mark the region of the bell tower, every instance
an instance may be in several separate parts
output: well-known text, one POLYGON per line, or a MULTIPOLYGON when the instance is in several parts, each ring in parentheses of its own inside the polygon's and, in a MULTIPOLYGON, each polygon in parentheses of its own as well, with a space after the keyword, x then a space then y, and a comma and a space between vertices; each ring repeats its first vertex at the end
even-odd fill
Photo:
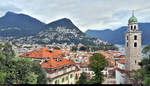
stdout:
POLYGON ((138 63, 141 62, 141 31, 139 31, 137 18, 134 16, 134 11, 132 12, 132 16, 128 21, 128 30, 126 31, 125 38, 125 53, 126 51, 125 60, 125 70, 130 71, 139 69, 140 67, 138 63))

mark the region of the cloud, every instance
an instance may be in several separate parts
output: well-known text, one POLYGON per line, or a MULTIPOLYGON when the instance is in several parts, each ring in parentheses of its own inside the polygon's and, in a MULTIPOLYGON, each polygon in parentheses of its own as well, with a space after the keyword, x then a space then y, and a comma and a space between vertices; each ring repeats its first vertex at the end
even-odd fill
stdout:
POLYGON ((7 11, 20 12, 21 10, 21 9, 11 3, 12 2, 1 1, 0 6, 0 16, 3 16, 7 11))
POLYGON ((48 23, 58 19, 66 17, 71 19, 75 25, 79 27, 82 31, 86 31, 88 29, 96 29, 98 30, 110 28, 110 29, 114 29, 121 26, 126 25, 127 25, 129 17, 131 16, 131 10, 135 9, 135 14, 139 21, 144 22, 149 22, 150 20, 149 21, 150 14, 149 16, 150 9, 150 5, 149 0, 29 0, 5 0, 5 2, 1 0, 0 7, 1 8, 0 12, 3 12, 3 14, 7 11, 11 10, 11 11, 24 13, 32 16, 44 22, 48 23))

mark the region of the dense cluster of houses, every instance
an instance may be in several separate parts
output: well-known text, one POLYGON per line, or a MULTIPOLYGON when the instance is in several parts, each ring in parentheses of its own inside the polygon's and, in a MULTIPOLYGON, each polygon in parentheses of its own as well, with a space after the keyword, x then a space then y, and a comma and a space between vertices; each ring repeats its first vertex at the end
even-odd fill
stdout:
POLYGON ((74 84, 78 81, 81 74, 81 73, 85 72, 87 76, 88 79, 90 79, 94 76, 95 76, 94 72, 92 71, 88 68, 88 64, 90 63, 89 58, 94 53, 99 53, 103 55, 104 55, 108 62, 108 67, 107 67, 102 71, 104 75, 104 80, 103 84, 110 84, 121 83, 122 80, 120 79, 123 79, 122 69, 124 69, 124 57, 126 56, 121 55, 121 53, 117 51, 113 51, 111 50, 107 51, 103 51, 103 50, 95 52, 85 51, 78 51, 74 52, 67 48, 62 48, 59 50, 47 47, 42 47, 40 48, 36 48, 27 52, 24 53, 19 56, 20 57, 30 58, 34 61, 40 62, 38 63, 42 65, 40 66, 45 70, 46 74, 49 84, 74 84))

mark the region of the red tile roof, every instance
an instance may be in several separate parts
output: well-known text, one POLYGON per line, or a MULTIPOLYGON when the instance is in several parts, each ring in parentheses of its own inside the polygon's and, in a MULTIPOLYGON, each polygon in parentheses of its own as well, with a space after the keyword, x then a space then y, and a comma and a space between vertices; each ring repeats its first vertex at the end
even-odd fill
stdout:
POLYGON ((119 58, 125 58, 125 56, 124 55, 120 55, 120 56, 117 57, 119 58))
POLYGON ((121 69, 117 67, 115 67, 115 70, 117 70, 121 73, 124 73, 128 75, 129 77, 130 75, 129 71, 121 69))
POLYGON ((123 59, 121 60, 119 60, 118 63, 125 64, 125 60, 123 59))
POLYGON ((63 66, 69 64, 73 64, 74 62, 66 59, 62 57, 60 57, 61 59, 61 61, 56 61, 55 58, 51 58, 47 61, 49 62, 45 62, 40 65, 44 68, 55 68, 63 66))
POLYGON ((25 53, 19 56, 21 57, 34 58, 38 58, 36 59, 41 58, 49 57, 50 55, 50 53, 48 47, 44 47, 40 48, 40 50, 34 50, 30 52, 25 53))
POLYGON ((34 50, 30 52, 22 54, 22 55, 19 56, 21 57, 34 58, 38 59, 39 58, 43 58, 47 57, 49 59, 48 62, 44 62, 40 65, 44 68, 54 68, 69 64, 73 64, 74 62, 70 60, 65 59, 63 56, 64 55, 62 51, 60 50, 52 50, 52 52, 50 52, 48 47, 44 47, 40 48, 39 52, 38 50, 34 50), (60 58, 62 60, 60 61, 56 61, 57 58, 60 58))

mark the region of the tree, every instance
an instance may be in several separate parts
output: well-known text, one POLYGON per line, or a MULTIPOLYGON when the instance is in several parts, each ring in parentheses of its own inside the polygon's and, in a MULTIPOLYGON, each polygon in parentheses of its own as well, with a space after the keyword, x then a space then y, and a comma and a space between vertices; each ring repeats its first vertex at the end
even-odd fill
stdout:
POLYGON ((45 72, 44 71, 39 64, 36 63, 31 60, 32 59, 26 58, 18 58, 14 57, 15 54, 11 46, 12 45, 6 44, 2 45, 1 43, 0 45, 0 84, 45 84, 47 83, 46 76, 45 72))
POLYGON ((0 84, 4 84, 5 82, 6 77, 6 73, 2 70, 0 70, 0 84))
POLYGON ((12 50, 12 45, 9 43, 5 43, 3 46, 2 52, 3 54, 6 58, 7 59, 13 57, 15 57, 15 53, 13 49, 12 50))
POLYGON ((87 51, 88 50, 87 47, 83 46, 82 46, 78 49, 81 51, 87 51))
POLYGON ((150 50, 150 45, 149 45, 145 47, 144 47, 142 51, 144 54, 148 53, 150 50))
POLYGON ((130 77, 133 81, 133 84, 143 84, 147 86, 149 86, 150 84, 150 57, 149 59, 150 55, 150 45, 149 45, 145 47, 144 47, 142 51, 143 53, 147 55, 147 58, 144 58, 139 64, 141 67, 141 69, 131 71, 130 73, 130 77))
MULTIPOLYGON (((27 80, 30 74, 28 73, 32 73, 31 68, 32 70, 32 63, 31 59, 23 58, 10 58, 12 59, 8 62, 7 66, 7 70, 8 74, 6 80, 7 83, 22 84, 26 84, 26 83, 30 84, 31 83, 27 82, 31 80, 27 80)), ((34 78, 36 77, 32 77, 29 79, 37 81, 37 77, 36 80, 34 78)), ((37 75, 33 74, 36 76, 39 76, 37 75)), ((31 76, 33 76, 32 74, 31 76)))
POLYGON ((77 84, 87 84, 87 77, 85 72, 81 73, 81 75, 79 79, 79 81, 77 81, 77 84))
POLYGON ((74 45, 71 49, 71 51, 77 51, 79 49, 75 46, 74 45))
POLYGON ((28 72, 25 77, 24 79, 25 83, 22 84, 37 84, 37 79, 38 75, 33 72, 28 72))
POLYGON ((143 79, 144 81, 144 77, 146 73, 147 72, 143 69, 137 69, 139 70, 134 70, 130 71, 130 78, 132 81, 134 85, 142 84, 143 79))
POLYGON ((34 73, 38 75, 37 80, 37 84, 46 84, 47 82, 46 75, 46 71, 45 73, 44 69, 42 69, 39 63, 33 62, 32 66, 33 64, 32 68, 31 68, 34 73))
POLYGON ((144 85, 149 86, 150 86, 150 75, 149 77, 145 77, 144 81, 143 82, 144 85))
POLYGON ((96 53, 94 54, 92 54, 94 55, 90 57, 90 64, 87 66, 91 69, 90 70, 94 71, 95 75, 95 76, 92 77, 91 82, 94 83, 102 83, 103 79, 104 76, 102 72, 107 65, 107 59, 106 61, 105 56, 101 55, 103 54, 96 53))
POLYGON ((43 70, 39 64, 35 63, 32 61, 30 60, 32 59, 22 58, 12 58, 11 61, 8 62, 8 65, 9 69, 7 70, 8 74, 6 81, 7 79, 7 83, 11 83, 22 84, 45 84, 47 83, 45 71, 43 70))
POLYGON ((52 48, 55 48, 53 49, 60 50, 60 48, 56 46, 52 48))

